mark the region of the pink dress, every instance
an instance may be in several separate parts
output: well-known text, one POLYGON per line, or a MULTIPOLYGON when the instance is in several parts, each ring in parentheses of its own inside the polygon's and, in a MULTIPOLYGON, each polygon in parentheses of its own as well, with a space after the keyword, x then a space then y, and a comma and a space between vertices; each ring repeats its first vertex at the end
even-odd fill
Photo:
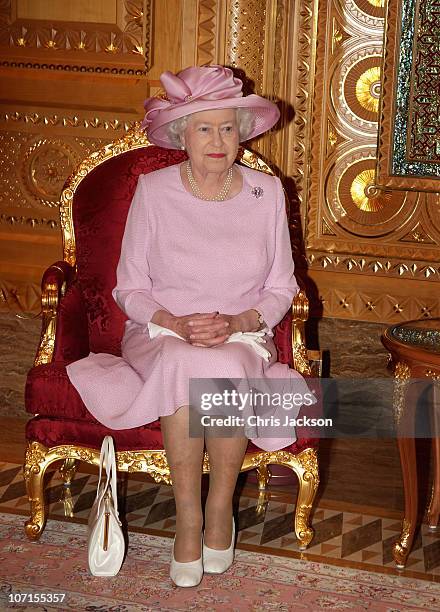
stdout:
MULTIPOLYGON (((221 202, 203 202, 186 191, 181 180, 179 166, 175 165, 140 176, 128 215, 117 272, 117 283, 112 296, 128 317, 122 342, 122 357, 95 353, 66 367, 69 377, 88 409, 98 421, 113 429, 127 429, 137 427, 173 413, 189 402, 189 382, 190 378, 253 379, 282 379, 297 392, 309 392, 304 379, 295 371, 276 361, 276 351, 272 338, 267 334, 265 346, 272 356, 267 362, 248 345, 241 343, 224 344, 213 348, 197 347, 175 337, 161 336, 150 339, 147 323, 159 308, 177 315, 218 311, 227 314, 236 314, 251 308, 258 309, 271 329, 282 319, 298 289, 294 271, 283 192, 279 179, 244 167, 238 167, 243 177, 243 190, 231 199, 221 202)), ((296 441, 295 430, 293 426, 282 436, 261 437, 254 429, 255 438, 248 436, 258 446, 266 450, 278 450, 296 441)), ((275 408, 273 416, 285 419, 285 409, 275 408)), ((295 417, 299 410, 289 411, 289 417, 295 417)))

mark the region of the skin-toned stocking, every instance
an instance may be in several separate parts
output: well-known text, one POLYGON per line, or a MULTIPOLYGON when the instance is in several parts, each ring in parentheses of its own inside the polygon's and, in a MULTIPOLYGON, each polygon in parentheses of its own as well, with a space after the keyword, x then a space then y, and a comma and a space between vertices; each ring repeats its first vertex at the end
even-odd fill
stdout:
POLYGON ((161 428, 165 450, 172 477, 173 489, 176 506, 176 536, 174 548, 175 560, 181 562, 187 562, 197 560, 202 555, 200 546, 203 520, 201 505, 201 479, 204 443, 203 438, 190 438, 188 434, 189 408, 185 406, 177 410, 174 415, 161 417, 161 428))
POLYGON ((210 472, 209 491, 205 509, 205 527, 204 542, 207 547, 221 550, 229 547, 231 542, 232 518, 232 500, 238 475, 241 467, 248 442, 247 438, 242 437, 226 438, 219 438, 206 436, 206 445, 210 463, 210 472))

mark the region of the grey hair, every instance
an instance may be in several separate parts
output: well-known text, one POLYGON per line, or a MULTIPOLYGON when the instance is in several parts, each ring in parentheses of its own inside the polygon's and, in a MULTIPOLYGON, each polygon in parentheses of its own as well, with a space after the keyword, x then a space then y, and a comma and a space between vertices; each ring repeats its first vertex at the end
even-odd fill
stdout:
POLYGON ((167 129, 170 140, 173 144, 181 149, 182 143, 181 137, 187 127, 189 115, 187 115, 173 121, 169 123, 167 129))
MULTIPOLYGON (((239 141, 241 142, 246 141, 255 126, 255 117, 253 112, 246 108, 235 108, 236 112, 239 135, 239 141)), ((179 148, 182 146, 182 142, 181 137, 185 130, 192 115, 190 114, 170 122, 167 129, 169 137, 172 143, 179 148)))

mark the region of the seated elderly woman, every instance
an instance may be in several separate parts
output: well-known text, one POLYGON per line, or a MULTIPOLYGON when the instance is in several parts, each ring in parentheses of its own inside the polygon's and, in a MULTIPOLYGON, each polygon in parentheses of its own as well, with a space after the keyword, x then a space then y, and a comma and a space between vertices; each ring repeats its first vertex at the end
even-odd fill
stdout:
MULTIPOLYGON (((141 176, 128 214, 113 297, 128 317, 122 343, 122 361, 110 355, 94 354, 68 366, 68 374, 92 414, 103 424, 114 429, 128 429, 159 419, 172 480, 176 506, 176 530, 170 574, 176 586, 193 586, 199 583, 204 573, 223 573, 233 562, 235 530, 232 509, 233 492, 249 438, 264 450, 278 450, 296 441, 293 426, 285 436, 252 434, 241 428, 232 435, 191 437, 189 430, 189 379, 282 379, 307 392, 306 383, 297 372, 278 362, 271 331, 287 312, 297 291, 282 187, 279 179, 235 164, 239 143, 270 129, 280 117, 276 105, 257 95, 242 96, 242 83, 227 67, 191 67, 175 75, 167 71, 160 77, 167 96, 147 99, 144 126, 151 142, 164 147, 186 149, 188 161, 141 176), (210 462, 210 479, 203 526, 201 502, 201 473, 205 442, 210 462)), ((283 408, 275 408, 271 414, 275 417, 283 408)))

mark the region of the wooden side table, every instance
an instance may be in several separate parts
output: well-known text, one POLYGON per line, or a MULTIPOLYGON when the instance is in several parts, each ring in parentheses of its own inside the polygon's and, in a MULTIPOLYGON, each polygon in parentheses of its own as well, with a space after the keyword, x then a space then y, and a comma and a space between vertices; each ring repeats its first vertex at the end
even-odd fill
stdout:
MULTIPOLYGON (((394 368, 394 392, 393 403, 394 415, 397 431, 414 432, 415 422, 415 412, 408 409, 406 402, 411 379, 430 379, 434 382, 433 395, 433 422, 434 479, 431 500, 428 512, 429 529, 437 529, 440 511, 440 438, 434 436, 440 432, 439 400, 440 364, 440 319, 427 319, 418 321, 411 321, 388 328, 382 336, 382 342, 389 352, 394 368)), ((403 477, 405 504, 404 517, 400 536, 393 548, 393 557, 398 568, 404 568, 412 546, 417 522, 418 500, 417 470, 414 434, 401 437, 398 432, 398 443, 403 477)))

